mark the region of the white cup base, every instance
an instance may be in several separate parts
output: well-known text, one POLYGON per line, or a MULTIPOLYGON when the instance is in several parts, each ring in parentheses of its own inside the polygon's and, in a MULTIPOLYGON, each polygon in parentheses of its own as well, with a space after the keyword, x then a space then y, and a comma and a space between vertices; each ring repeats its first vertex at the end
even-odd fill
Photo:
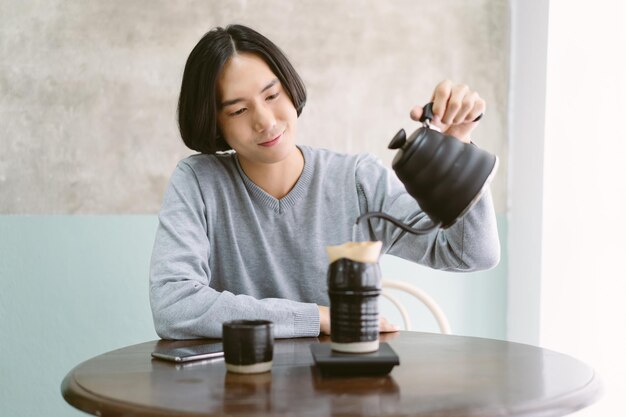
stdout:
POLYGON ((338 352, 351 353, 365 353, 374 352, 379 349, 379 339, 374 341, 363 342, 343 343, 331 342, 331 349, 338 352))
POLYGON ((266 372, 270 370, 272 366, 272 360, 267 362, 259 363, 247 365, 238 365, 226 363, 226 369, 231 372, 245 374, 261 373, 266 372))

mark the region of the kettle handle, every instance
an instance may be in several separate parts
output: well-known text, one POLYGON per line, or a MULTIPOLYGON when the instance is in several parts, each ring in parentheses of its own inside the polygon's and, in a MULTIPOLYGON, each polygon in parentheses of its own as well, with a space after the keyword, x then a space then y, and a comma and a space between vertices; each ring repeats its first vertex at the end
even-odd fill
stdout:
POLYGON ((428 102, 423 108, 423 112, 419 120, 422 124, 429 125, 433 118, 434 118, 433 107, 434 102, 428 102))
MULTIPOLYGON (((429 127, 431 122, 434 117, 433 108, 433 102, 429 102, 423 107, 423 111, 422 115, 419 120, 419 121, 423 123, 425 127, 429 127)), ((478 121, 483 117, 484 113, 482 113, 472 121, 472 123, 478 121)))

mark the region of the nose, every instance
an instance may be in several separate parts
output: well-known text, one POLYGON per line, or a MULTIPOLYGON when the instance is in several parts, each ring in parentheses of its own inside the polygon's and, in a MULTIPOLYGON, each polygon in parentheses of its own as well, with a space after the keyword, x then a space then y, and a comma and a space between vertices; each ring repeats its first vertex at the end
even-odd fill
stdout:
POLYGON ((253 122, 255 131, 260 133, 271 130, 276 124, 276 119, 274 114, 271 108, 266 105, 257 106, 254 116, 253 122))

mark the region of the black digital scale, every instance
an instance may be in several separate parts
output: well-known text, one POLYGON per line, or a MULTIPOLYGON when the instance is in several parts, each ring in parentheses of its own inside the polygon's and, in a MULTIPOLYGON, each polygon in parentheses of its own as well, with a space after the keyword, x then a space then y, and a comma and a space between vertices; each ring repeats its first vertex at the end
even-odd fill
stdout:
POLYGON ((310 344, 310 349, 314 360, 322 375, 327 376, 378 376, 388 374, 394 366, 399 365, 399 357, 388 343, 380 343, 378 351, 367 353, 345 353, 333 351, 330 343, 310 344))

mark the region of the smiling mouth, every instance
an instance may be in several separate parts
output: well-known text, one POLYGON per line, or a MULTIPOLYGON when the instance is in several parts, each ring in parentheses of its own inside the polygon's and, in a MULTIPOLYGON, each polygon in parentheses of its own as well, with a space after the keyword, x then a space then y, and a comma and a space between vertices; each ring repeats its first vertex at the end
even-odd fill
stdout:
POLYGON ((284 132, 283 132, 273 139, 270 140, 265 142, 259 143, 260 146, 270 147, 278 143, 282 137, 282 136, 284 132))

